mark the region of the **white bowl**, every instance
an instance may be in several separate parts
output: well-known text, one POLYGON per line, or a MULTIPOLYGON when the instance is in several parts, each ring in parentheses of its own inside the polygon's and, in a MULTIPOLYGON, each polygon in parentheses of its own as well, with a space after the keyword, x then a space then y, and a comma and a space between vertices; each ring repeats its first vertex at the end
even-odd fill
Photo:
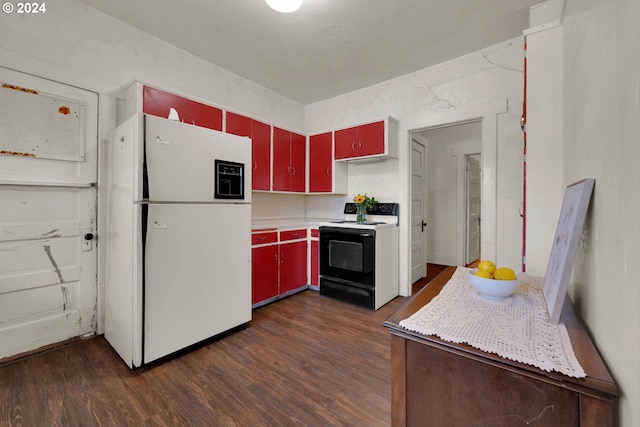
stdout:
POLYGON ((486 298, 496 300, 501 300, 509 296, 515 292, 518 283, 518 279, 512 280, 501 280, 482 278, 473 274, 478 270, 476 270, 469 273, 469 279, 472 285, 480 295, 486 298))

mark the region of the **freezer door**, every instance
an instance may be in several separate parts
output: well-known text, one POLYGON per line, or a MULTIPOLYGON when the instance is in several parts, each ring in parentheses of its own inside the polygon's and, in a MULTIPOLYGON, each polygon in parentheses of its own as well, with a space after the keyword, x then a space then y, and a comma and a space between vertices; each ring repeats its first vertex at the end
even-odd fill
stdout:
POLYGON ((251 207, 247 204, 149 204, 144 254, 144 347, 143 360, 147 363, 247 322, 251 319, 251 250, 250 225, 251 207))
POLYGON ((143 200, 176 202, 195 201, 228 203, 228 200, 215 199, 215 159, 244 164, 244 199, 234 201, 247 203, 251 202, 251 140, 245 137, 241 137, 153 116, 145 115, 145 134, 143 178, 143 200))

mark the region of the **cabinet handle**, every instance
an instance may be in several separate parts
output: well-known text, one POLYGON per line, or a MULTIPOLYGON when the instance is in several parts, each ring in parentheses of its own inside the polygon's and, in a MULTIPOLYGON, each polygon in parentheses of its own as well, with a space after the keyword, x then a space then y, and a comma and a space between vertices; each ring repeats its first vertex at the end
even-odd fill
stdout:
POLYGON ((266 238, 266 236, 259 236, 258 235, 257 240, 264 241, 266 238))
POLYGON ((297 233, 292 233, 292 237, 295 237, 293 238, 298 237, 299 237, 299 234, 297 233))
POLYGON ((295 176, 296 172, 296 168, 294 167, 290 168, 292 169, 292 171, 291 175, 294 176, 295 176))
POLYGON ((287 167, 287 171, 288 175, 291 175, 291 167, 287 167))
POLYGON ((256 170, 257 168, 257 163, 255 160, 253 163, 253 169, 256 170))
POLYGON ((285 257, 284 254, 280 254, 280 262, 282 265, 285 261, 285 257))
POLYGON ((352 151, 355 151, 356 150, 355 145, 355 141, 353 141, 352 144, 352 151))
POLYGON ((331 174, 331 169, 329 166, 326 170, 326 173, 329 177, 331 174))
POLYGON ((358 142, 358 149, 360 150, 362 147, 362 142, 360 139, 358 142))
POLYGON ((277 265, 278 261, 278 254, 275 254, 274 257, 274 261, 277 265))

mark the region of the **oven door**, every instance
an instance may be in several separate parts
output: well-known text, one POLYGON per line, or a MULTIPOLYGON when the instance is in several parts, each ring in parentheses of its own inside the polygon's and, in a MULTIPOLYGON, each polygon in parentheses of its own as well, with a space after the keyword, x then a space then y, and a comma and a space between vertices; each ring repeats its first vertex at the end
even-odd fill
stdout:
POLYGON ((335 227, 319 227, 320 257, 320 276, 359 284, 371 287, 375 287, 375 230, 343 228, 335 227))

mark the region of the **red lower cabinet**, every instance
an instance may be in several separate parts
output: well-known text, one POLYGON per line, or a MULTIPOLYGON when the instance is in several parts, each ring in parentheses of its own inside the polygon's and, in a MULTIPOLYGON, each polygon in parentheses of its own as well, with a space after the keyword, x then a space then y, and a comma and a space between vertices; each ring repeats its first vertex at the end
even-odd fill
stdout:
POLYGON ((282 294, 302 287, 307 284, 307 241, 296 242, 280 244, 280 286, 279 293, 282 294))
POLYGON ((252 234, 252 297, 252 305, 256 306, 292 291, 303 288, 307 285, 307 229, 297 229, 277 232, 267 230, 252 234))
POLYGON ((311 240, 311 273, 310 284, 315 286, 319 286, 319 244, 318 240, 311 240))
POLYGON ((279 248, 279 244, 252 248, 252 304, 256 304, 274 297, 278 295, 279 248))

